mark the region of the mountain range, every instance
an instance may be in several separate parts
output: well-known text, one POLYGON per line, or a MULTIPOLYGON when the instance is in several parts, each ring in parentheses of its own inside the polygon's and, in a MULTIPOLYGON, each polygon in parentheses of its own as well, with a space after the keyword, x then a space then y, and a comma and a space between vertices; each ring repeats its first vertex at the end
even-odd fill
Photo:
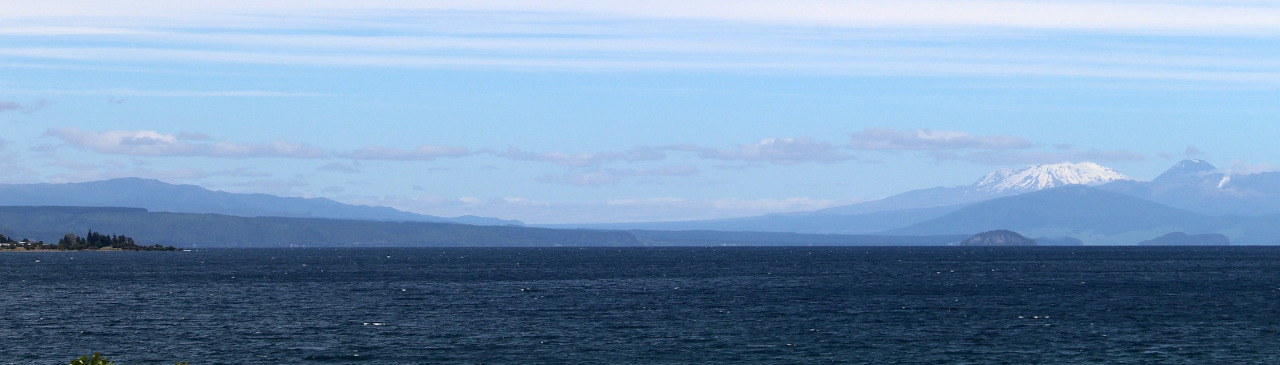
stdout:
POLYGON ((124 234, 142 243, 168 245, 183 248, 272 247, 483 247, 614 246, 638 246, 642 244, 632 233, 620 231, 549 229, 515 226, 492 226, 426 222, 274 217, 243 217, 220 214, 153 212, 141 208, 75 207, 42 206, 38 207, 0 207, 0 235, 54 243, 66 233, 84 234, 90 230, 111 234, 124 234))
POLYGON ((1280 172, 1267 172, 1248 174, 1229 174, 1202 160, 1184 160, 1149 182, 1133 181, 1119 182, 1100 186, 1104 189, 1208 215, 1231 215, 1252 216, 1280 214, 1280 172))
POLYGON ((881 232, 936 218, 956 211, 970 204, 1008 196, 1073 185, 1098 185, 1111 182, 1130 181, 1129 177, 1092 162, 1036 165, 1017 170, 997 169, 970 185, 953 187, 940 187, 910 191, 877 200, 807 212, 773 214, 754 217, 693 221, 624 223, 580 225, 552 225, 547 227, 617 229, 676 230, 718 230, 733 231, 748 230, 826 234, 867 234, 881 232))
POLYGON ((1137 181, 1106 167, 1087 162, 1034 165, 1017 170, 1002 169, 991 172, 970 185, 915 190, 877 200, 813 211, 728 219, 673 222, 650 222, 560 226, 565 227, 659 230, 702 230, 788 232, 820 234, 951 235, 1010 229, 1029 236, 1082 241, 1092 245, 1130 245, 1174 232, 1201 233, 1221 233, 1237 244, 1277 244, 1275 223, 1280 221, 1280 172, 1232 174, 1201 160, 1183 160, 1151 181, 1137 181))
MULTIPOLYGON (((536 232, 547 237, 566 237, 608 230, 627 230, 634 243, 658 245, 719 244, 731 245, 826 244, 942 244, 980 232, 1008 229, 1043 242, 1096 245, 1133 245, 1174 233, 1192 235, 1219 234, 1234 244, 1269 245, 1280 241, 1280 172, 1233 174, 1200 160, 1183 160, 1150 181, 1134 180, 1111 169, 1089 162, 1034 165, 1016 170, 1002 169, 990 172, 969 185, 916 190, 872 201, 814 211, 717 220, 544 226, 540 228, 575 228, 564 235, 536 232)), ((314 237, 343 237, 336 243, 357 237, 332 232, 325 222, 374 222, 369 224, 342 223, 381 241, 407 243, 431 240, 412 232, 445 232, 449 231, 393 224, 398 222, 492 226, 518 226, 521 222, 472 216, 447 218, 416 214, 385 207, 350 205, 323 198, 295 198, 214 191, 191 185, 175 185, 153 180, 130 178, 73 184, 0 185, 0 206, 136 207, 143 211, 82 211, 62 207, 58 214, 78 213, 60 219, 82 225, 58 225, 58 219, 48 218, 45 233, 53 234, 62 227, 81 229, 86 224, 124 219, 139 230, 147 219, 164 219, 190 227, 214 221, 240 226, 244 232, 239 238, 267 235, 278 241, 288 241, 288 232, 308 232, 314 237), (251 221, 237 221, 226 217, 258 217, 251 221)), ((17 208, 0 223, 0 229, 13 233, 25 213, 53 214, 36 208, 17 208)), ((454 235, 491 245, 494 237, 533 231, 479 230, 484 234, 454 235)), ((173 232, 161 230, 156 236, 174 240, 173 232)), ((464 241, 448 241, 455 245, 466 245, 464 241)))
POLYGON ((283 197, 265 194, 241 194, 209 190, 198 186, 169 184, 158 180, 134 178, 121 178, 94 182, 55 184, 0 184, 0 206, 63 206, 143 208, 153 212, 190 213, 207 213, 246 217, 276 217, 344 219, 378 221, 432 222, 480 225, 523 225, 519 221, 473 216, 465 216, 449 218, 418 214, 382 207, 344 204, 327 198, 311 198, 283 197))

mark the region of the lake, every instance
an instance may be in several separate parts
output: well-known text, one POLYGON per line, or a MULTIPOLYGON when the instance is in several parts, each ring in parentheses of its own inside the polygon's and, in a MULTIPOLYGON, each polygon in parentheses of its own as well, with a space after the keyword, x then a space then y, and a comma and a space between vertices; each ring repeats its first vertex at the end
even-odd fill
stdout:
POLYGON ((225 249, 182 252, 49 252, 0 254, 0 317, 0 364, 60 364, 96 351, 119 364, 311 364, 334 363, 391 364, 446 363, 725 363, 1280 363, 1280 247, 745 247, 737 248, 543 248, 225 249))

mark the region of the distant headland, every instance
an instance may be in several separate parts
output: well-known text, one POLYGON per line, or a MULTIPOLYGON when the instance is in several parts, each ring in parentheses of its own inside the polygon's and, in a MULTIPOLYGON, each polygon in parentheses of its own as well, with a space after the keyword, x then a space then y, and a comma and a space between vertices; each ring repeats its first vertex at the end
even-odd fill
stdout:
POLYGON ((84 238, 69 232, 54 245, 47 244, 42 241, 33 241, 28 239, 16 240, 0 234, 0 251, 176 251, 176 247, 157 245, 145 246, 136 244, 133 238, 122 235, 107 235, 90 230, 84 238))

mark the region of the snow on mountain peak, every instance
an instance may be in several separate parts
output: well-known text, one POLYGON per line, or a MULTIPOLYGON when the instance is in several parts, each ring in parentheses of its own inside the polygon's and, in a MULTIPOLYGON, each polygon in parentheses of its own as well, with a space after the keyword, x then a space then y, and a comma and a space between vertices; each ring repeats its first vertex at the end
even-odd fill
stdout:
POLYGON ((1217 171, 1217 168, 1205 161, 1196 159, 1183 160, 1154 179, 1153 182, 1169 182, 1181 180, 1199 180, 1217 171))
POLYGON ((1120 180, 1130 180, 1130 178, 1111 169, 1091 162, 1067 163, 1032 165, 1019 170, 998 169, 990 173, 976 183, 976 190, 998 193, 1017 191, 1036 191, 1066 185, 1095 185, 1120 180))

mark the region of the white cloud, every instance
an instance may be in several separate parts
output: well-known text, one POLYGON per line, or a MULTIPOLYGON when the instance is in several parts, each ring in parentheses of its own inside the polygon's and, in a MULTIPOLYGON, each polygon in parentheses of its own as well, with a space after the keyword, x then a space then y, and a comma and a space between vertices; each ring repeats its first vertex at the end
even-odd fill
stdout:
POLYGON ((1001 150, 1030 148, 1034 145, 1028 139, 1012 136, 974 136, 966 132, 924 129, 910 130, 902 130, 869 128, 852 134, 850 138, 849 148, 856 150, 878 150, 882 151, 905 150, 948 150, 971 149, 1001 150))
POLYGON ((1150 157, 1140 153, 1124 150, 1079 149, 1066 144, 1047 146, 1040 146, 1023 137, 1002 135, 973 135, 966 132, 928 129, 904 130, 868 128, 851 135, 849 148, 854 150, 875 151, 918 151, 927 152, 927 156, 937 162, 958 161, 997 166, 1054 163, 1069 161, 1117 162, 1122 161, 1144 161, 1150 157))
POLYGON ((350 174, 354 174, 362 172, 358 163, 335 162, 334 161, 321 166, 317 168, 323 171, 338 172, 350 174))
POLYGON ((542 183, 549 183, 588 187, 595 186, 600 186, 613 185, 618 183, 622 180, 622 176, 605 171, 598 171, 575 172, 556 174, 548 174, 536 177, 535 181, 542 183))
POLYGON ((1145 155, 1135 152, 1123 150, 1099 150, 1095 149, 1081 150, 1072 148, 1045 150, 991 151, 980 151, 959 153, 947 151, 936 151, 930 155, 937 161, 962 161, 987 165, 1001 166, 1085 161, 1100 162, 1098 163, 1129 161, 1143 161, 1149 158, 1145 155))
POLYGON ((669 149, 696 153, 700 157, 710 159, 732 161, 757 162, 785 165, 810 162, 825 163, 832 163, 850 160, 854 158, 828 143, 813 141, 811 138, 768 138, 755 143, 739 145, 731 149, 717 149, 688 145, 681 145, 669 147, 669 149))
POLYGON ((375 146, 368 146, 349 153, 344 156, 348 158, 366 160, 412 160, 423 161, 446 157, 460 157, 469 155, 470 151, 466 147, 447 146, 421 145, 418 147, 410 150, 375 146))
POLYGON ((652 161, 661 160, 667 156, 657 149, 646 147, 637 147, 624 151, 591 152, 575 154, 568 154, 557 152, 531 152, 512 147, 508 147, 505 151, 495 152, 488 152, 504 158, 520 161, 527 161, 548 162, 560 166, 575 167, 594 166, 617 161, 631 162, 638 161, 652 161))
POLYGON ((0 154, 0 171, 5 172, 0 174, 0 183, 19 184, 40 182, 39 173, 35 170, 23 165, 24 160, 9 154, 0 154))
POLYGON ((666 165, 659 168, 647 169, 631 169, 629 173, 635 177, 686 177, 690 175, 698 173, 698 167, 687 165, 666 165))
MULTIPOLYGON (((660 161, 667 158, 669 152, 686 152, 703 159, 784 165, 812 162, 833 163, 854 159, 829 143, 803 138, 768 138, 756 143, 742 144, 730 149, 718 149, 685 144, 661 147, 640 146, 621 151, 588 152, 573 154, 554 152, 531 152, 512 147, 502 151, 487 149, 472 150, 461 146, 422 145, 412 149, 377 146, 368 146, 349 152, 329 151, 306 144, 276 140, 264 143, 245 143, 215 140, 207 134, 195 132, 164 133, 150 130, 125 130, 87 131, 72 127, 60 127, 47 130, 45 136, 57 138, 74 147, 105 154, 140 156, 169 156, 233 158, 301 158, 306 159, 339 158, 357 160, 427 161, 443 158, 460 158, 480 154, 491 155, 514 161, 543 162, 579 170, 568 173, 543 175, 537 181, 585 186, 613 185, 626 177, 688 176, 697 172, 698 168, 687 165, 669 165, 652 168, 601 168, 606 164, 660 161)), ((352 166, 329 164, 320 168, 329 171, 350 171, 352 166)))
POLYGON ((23 107, 20 103, 8 101, 0 101, 0 112, 3 112, 13 110, 19 110, 23 108, 23 107))
POLYGON ((209 170, 193 167, 187 167, 160 169, 150 168, 144 163, 137 163, 127 164, 115 161, 95 162, 78 161, 59 159, 51 163, 56 166, 62 167, 66 172, 49 175, 43 179, 50 182, 61 183, 96 181, 118 178, 135 177, 161 180, 166 181, 193 181, 219 177, 252 178, 256 179, 269 178, 271 174, 248 168, 209 170))
POLYGON ((319 148, 307 145, 281 141, 274 141, 264 144, 249 144, 225 142, 214 142, 209 156, 216 157, 267 157, 290 158, 322 158, 327 156, 326 152, 319 148))
POLYGON ((580 186, 599 186, 612 185, 622 182, 625 178, 640 177, 671 177, 688 176, 696 174, 699 170, 695 167, 682 165, 671 165, 654 168, 614 169, 591 169, 584 171, 577 171, 565 173, 556 173, 539 176, 535 180, 542 183, 550 183, 580 186))
MULTIPOLYGON (((413 149, 400 149, 385 147, 369 146, 350 152, 336 153, 306 144, 276 140, 264 143, 241 143, 226 141, 215 141, 208 134, 192 132, 181 132, 177 134, 164 133, 148 130, 113 130, 97 132, 87 131, 72 127, 60 127, 47 130, 44 135, 57 138, 75 147, 105 154, 144 156, 169 156, 233 158, 290 158, 313 159, 339 157, 360 160, 429 160, 446 157, 462 157, 471 154, 465 147, 423 145, 413 149)), ((336 165, 326 165, 328 170, 341 169, 336 165)))
MULTIPOLYGON (((658 161, 668 158, 667 152, 682 152, 691 153, 700 158, 714 160, 752 162, 786 165, 809 162, 832 163, 850 160, 854 158, 830 144, 803 138, 767 138, 755 143, 742 144, 729 149, 720 149, 690 144, 681 144, 658 147, 644 146, 636 147, 623 151, 588 152, 575 154, 568 154, 557 152, 529 152, 512 147, 500 152, 488 152, 511 160, 547 162, 566 167, 593 167, 616 162, 658 161)), ((652 171, 641 171, 636 170, 625 175, 662 175, 652 171)))
POLYGON ((189 133, 176 135, 147 130, 114 130, 99 132, 86 131, 71 127, 60 127, 47 130, 45 135, 57 138, 75 147, 106 154, 142 156, 193 156, 242 158, 265 157, 290 158, 319 158, 327 156, 323 150, 306 145, 280 141, 274 141, 263 144, 242 144, 222 141, 211 143, 201 138, 202 134, 189 133))
POLYGON ((26 104, 24 104, 12 101, 8 101, 0 100, 0 113, 11 111, 18 111, 24 113, 31 113, 40 109, 47 105, 47 101, 42 99, 26 104))
POLYGON ((1280 166, 1270 163, 1250 163, 1237 160, 1233 160, 1228 168, 1220 169, 1221 172, 1230 175, 1250 175, 1260 173, 1273 172, 1280 171, 1280 166))
POLYGON ((47 131, 46 135, 58 138, 77 147, 92 150, 100 153, 153 156, 189 156, 198 154, 200 148, 180 140, 177 136, 146 130, 130 131, 120 130, 100 132, 90 132, 71 127, 59 127, 47 131))

